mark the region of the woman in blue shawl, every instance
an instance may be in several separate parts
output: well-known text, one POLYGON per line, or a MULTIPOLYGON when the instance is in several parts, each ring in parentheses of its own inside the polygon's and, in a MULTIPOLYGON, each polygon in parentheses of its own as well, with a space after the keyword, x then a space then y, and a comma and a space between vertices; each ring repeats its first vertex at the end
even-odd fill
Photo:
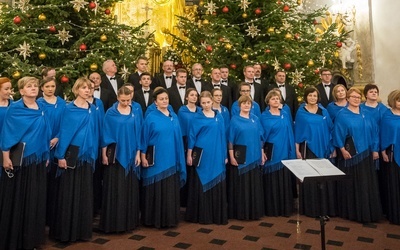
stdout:
POLYGON ((177 226, 179 221, 180 201, 179 189, 186 181, 184 150, 181 130, 178 118, 175 113, 170 112, 168 108, 169 104, 168 92, 164 88, 160 87, 154 90, 153 97, 156 109, 149 113, 144 122, 141 135, 141 160, 142 164, 141 173, 142 182, 141 197, 141 220, 143 225, 159 228, 173 227, 177 226), (153 149, 154 165, 150 165, 146 154, 149 149, 153 149))
POLYGON ((114 232, 124 232, 134 230, 139 224, 139 215, 140 209, 139 204, 140 150, 139 152, 140 135, 142 123, 142 115, 130 106, 131 100, 131 92, 127 87, 123 87, 118 90, 117 101, 108 111, 105 116, 102 134, 102 163, 105 165, 103 181, 103 195, 100 222, 100 229, 107 233, 114 232), (108 158, 107 151, 107 146, 115 142, 115 160, 108 158))
POLYGON ((230 114, 228 108, 222 105, 221 104, 223 94, 221 89, 215 88, 211 91, 213 98, 213 105, 212 109, 217 111, 221 114, 224 119, 225 126, 226 130, 226 134, 228 135, 228 131, 230 120, 230 114))
POLYGON ((331 118, 332 122, 334 122, 335 118, 339 111, 348 106, 347 97, 347 90, 345 86, 341 84, 337 84, 333 89, 332 93, 333 95, 334 102, 330 102, 326 108, 331 118))
POLYGON ((46 167, 48 163, 51 134, 50 124, 44 114, 44 109, 41 104, 36 102, 36 98, 39 90, 38 79, 31 77, 23 77, 18 82, 18 87, 22 97, 19 101, 11 103, 4 117, 4 122, 1 137, 1 149, 3 152, 3 164, 0 191, 0 249, 32 249, 44 243, 45 239, 46 201, 46 167), (19 143, 25 143, 25 148, 23 154, 22 166, 14 166, 10 158, 10 148, 19 143))
MULTIPOLYGON (((11 103, 10 97, 12 93, 12 86, 11 81, 9 78, 5 77, 0 77, 0 134, 2 129, 3 125, 4 118, 7 110, 11 103)), ((1 166, 4 163, 0 162, 1 166)), ((0 139, 0 146, 1 144, 1 137, 0 139)), ((1 176, 1 170, 0 172, 0 178, 1 176)))
POLYGON ((227 162, 227 147, 224 120, 220 114, 212 109, 212 94, 208 91, 203 91, 200 96, 200 104, 202 108, 202 112, 196 114, 189 133, 188 140, 187 165, 195 169, 188 178, 188 199, 185 220, 192 222, 204 224, 228 224, 225 174, 225 165, 227 162), (192 152, 196 147, 202 149, 199 164, 195 166, 193 163, 192 152))
POLYGON ((291 159, 295 159, 295 147, 292 123, 289 114, 279 108, 281 103, 281 93, 272 89, 267 95, 265 99, 266 104, 269 106, 262 114, 261 119, 261 123, 264 130, 264 141, 273 145, 272 153, 270 157, 266 159, 263 168, 264 173, 263 178, 264 191, 265 215, 270 216, 290 216, 293 212, 294 203, 293 202, 292 177, 290 171, 282 165, 281 160, 291 159))
POLYGON ((227 180, 228 214, 229 218, 245 220, 256 220, 264 215, 264 201, 262 177, 262 171, 259 164, 263 165, 265 161, 265 155, 263 151, 263 130, 259 119, 254 115, 250 114, 252 99, 248 96, 241 96, 238 101, 240 109, 240 115, 232 117, 229 130, 229 147, 230 165, 227 166, 227 180), (235 145, 242 145, 246 147, 246 154, 245 163, 240 164, 236 161, 234 149, 235 145))
POLYGON ((55 156, 58 160, 58 167, 57 176, 59 176, 58 192, 56 208, 56 212, 53 225, 50 225, 50 237, 63 242, 82 240, 89 240, 92 236, 93 200, 93 173, 96 159, 98 155, 99 141, 99 118, 96 112, 96 108, 87 101, 90 95, 90 89, 91 83, 89 79, 83 77, 76 80, 72 90, 76 98, 65 107, 62 117, 59 140, 58 144, 56 148, 55 156), (75 168, 69 168, 72 166, 67 166, 66 155, 68 149, 70 145, 79 146, 78 157, 75 168))
MULTIPOLYGON (((248 83, 243 82, 238 86, 240 96, 246 95, 244 96, 250 96, 251 88, 250 84, 248 83)), ((252 103, 252 107, 250 112, 258 117, 261 117, 261 109, 258 103, 254 101, 252 103)), ((239 115, 240 111, 240 108, 238 104, 238 101, 236 101, 232 104, 231 111, 231 117, 236 116, 234 115, 239 115)))
MULTIPOLYGON (((332 158, 334 150, 332 143, 332 138, 331 134, 333 130, 333 124, 327 111, 319 102, 319 91, 314 87, 307 87, 304 92, 304 99, 306 104, 298 109, 295 120, 295 132, 296 154, 298 159, 328 158, 332 158), (300 152, 300 144, 302 147, 302 152, 300 152)), ((300 213, 312 217, 323 215, 336 216, 336 211, 335 207, 336 187, 333 182, 318 183, 305 180, 300 186, 300 195, 299 197, 300 213), (320 188, 322 184, 324 188, 322 193, 320 193, 320 188)))
POLYGON ((395 90, 390 93, 388 97, 388 103, 391 109, 387 110, 381 119, 380 128, 380 136, 382 159, 385 165, 384 172, 385 180, 384 180, 386 193, 387 192, 384 206, 387 208, 387 219, 394 224, 400 225, 400 158, 400 90, 395 90))
POLYGON ((347 175, 351 176, 351 180, 337 181, 338 203, 338 215, 343 218, 357 221, 363 223, 368 223, 378 221, 382 216, 377 175, 373 161, 379 157, 378 152, 378 136, 371 137, 371 134, 378 133, 378 129, 369 112, 360 107, 361 99, 362 95, 359 89, 352 87, 347 91, 348 107, 341 110, 338 114, 335 120, 333 136, 333 143, 342 157, 338 161, 337 166, 347 175), (351 138, 354 142, 356 154, 352 156, 349 151, 345 148, 345 142, 351 138))
MULTIPOLYGON (((178 116, 181 128, 183 139, 185 153, 187 150, 187 135, 189 134, 189 130, 194 118, 196 113, 201 111, 200 107, 196 106, 198 99, 198 94, 196 88, 187 88, 185 95, 185 99, 187 100, 187 104, 180 107, 178 111, 178 116)), ((186 183, 180 190, 180 198, 181 202, 180 203, 182 207, 186 207, 187 202, 188 190, 186 183)), ((186 167, 187 175, 190 175, 191 167, 186 167)))
POLYGON ((37 102, 42 104, 45 111, 45 115, 49 121, 52 132, 50 144, 50 159, 48 168, 47 185, 47 212, 46 217, 47 225, 51 224, 51 220, 54 218, 55 208, 55 201, 57 196, 56 189, 57 181, 56 174, 58 167, 54 162, 53 157, 54 159, 55 146, 58 142, 59 138, 59 131, 62 113, 63 113, 66 102, 60 97, 55 95, 56 87, 56 82, 54 78, 50 77, 42 80, 40 86, 42 93, 42 97, 38 98, 37 102))

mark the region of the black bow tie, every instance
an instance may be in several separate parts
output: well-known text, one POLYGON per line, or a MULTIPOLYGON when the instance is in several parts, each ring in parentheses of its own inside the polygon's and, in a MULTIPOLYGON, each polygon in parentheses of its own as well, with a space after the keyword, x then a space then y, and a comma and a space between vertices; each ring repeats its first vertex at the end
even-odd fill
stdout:
POLYGON ((195 79, 196 82, 201 82, 201 79, 195 79))
POLYGON ((219 84, 215 84, 213 85, 215 89, 216 87, 219 88, 222 86, 219 84))
POLYGON ((100 89, 99 88, 95 88, 94 91, 100 91, 100 89))
POLYGON ((116 80, 116 77, 110 77, 110 80, 116 80))
POLYGON ((286 86, 284 85, 278 85, 279 88, 284 88, 286 86))
POLYGON ((261 78, 254 78, 254 80, 261 80, 261 78))
POLYGON ((221 80, 222 83, 227 83, 227 80, 221 80))
POLYGON ((253 82, 245 82, 248 84, 253 85, 253 82))
POLYGON ((143 92, 145 93, 143 94, 150 93, 150 90, 144 90, 143 92))
POLYGON ((168 79, 172 79, 172 76, 167 76, 164 78, 168 79))
POLYGON ((324 87, 329 87, 330 89, 330 84, 325 84, 324 87))
POLYGON ((185 89, 187 87, 185 86, 179 86, 179 89, 185 89))

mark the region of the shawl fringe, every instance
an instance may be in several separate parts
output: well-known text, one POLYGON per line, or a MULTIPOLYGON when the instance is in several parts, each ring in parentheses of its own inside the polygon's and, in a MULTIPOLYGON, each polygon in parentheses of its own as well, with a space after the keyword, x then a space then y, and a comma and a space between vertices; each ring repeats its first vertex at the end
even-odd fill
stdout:
POLYGON ((241 175, 242 175, 258 167, 259 167, 259 162, 257 161, 254 162, 248 165, 242 167, 238 169, 238 174, 241 175))
POLYGON ((214 178, 214 179, 207 183, 202 185, 203 191, 204 192, 205 192, 217 185, 219 183, 225 180, 226 176, 226 174, 224 170, 223 172, 222 172, 214 178))
POLYGON ((269 174, 279 170, 283 168, 285 166, 281 163, 283 162, 279 162, 271 165, 264 165, 264 174, 269 174))
POLYGON ((344 167, 351 167, 359 163, 367 157, 369 156, 370 152, 368 149, 356 155, 349 159, 344 161, 344 167))
POLYGON ((177 172, 177 167, 175 166, 173 166, 156 175, 152 176, 148 178, 143 178, 143 185, 146 186, 153 184, 171 176, 177 172))

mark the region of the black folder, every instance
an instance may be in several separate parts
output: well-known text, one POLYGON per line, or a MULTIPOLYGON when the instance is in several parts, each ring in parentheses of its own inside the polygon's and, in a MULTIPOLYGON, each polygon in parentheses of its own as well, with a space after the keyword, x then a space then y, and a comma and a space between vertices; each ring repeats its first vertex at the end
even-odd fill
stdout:
POLYGON ((106 154, 108 159, 109 164, 113 164, 115 163, 116 155, 116 143, 112 143, 108 145, 106 150, 106 154))
POLYGON ((303 142, 299 144, 299 149, 302 159, 307 159, 307 141, 303 141, 303 142))
POLYGON ((385 149, 387 156, 388 154, 389 162, 393 162, 394 152, 394 146, 392 143, 390 146, 386 148, 386 151, 385 149))
POLYGON ((273 155, 273 150, 274 146, 273 143, 267 142, 264 145, 264 152, 267 157, 267 161, 271 160, 273 155))
POLYGON ((148 162, 148 166, 153 166, 154 164, 155 154, 154 156, 155 152, 155 146, 153 145, 151 145, 147 147, 146 155, 146 159, 148 162))
POLYGON ((65 159, 67 164, 67 168, 74 169, 75 169, 77 164, 79 152, 79 146, 74 145, 70 144, 66 152, 64 158, 65 159))
MULTIPOLYGON (((24 151, 26 143, 24 142, 20 142, 18 143, 12 147, 11 148, 9 152, 11 161, 12 161, 12 164, 15 168, 15 166, 19 167, 22 166, 23 157, 24 155, 24 151)), ((0 164, 3 165, 3 155, 4 154, 0 153, 0 164)))
POLYGON ((234 155, 235 158, 238 164, 245 164, 246 162, 246 156, 247 146, 243 145, 233 145, 234 155))
MULTIPOLYGON (((349 136, 347 136, 345 140, 344 146, 345 150, 349 152, 351 156, 353 156, 357 154, 357 152, 354 141, 353 137, 349 136)), ((343 156, 339 148, 338 151, 338 155, 340 159, 343 159, 343 156)))
POLYGON ((202 148, 198 147, 195 146, 192 150, 192 166, 194 166, 198 167, 200 165, 202 156, 203 150, 202 148))

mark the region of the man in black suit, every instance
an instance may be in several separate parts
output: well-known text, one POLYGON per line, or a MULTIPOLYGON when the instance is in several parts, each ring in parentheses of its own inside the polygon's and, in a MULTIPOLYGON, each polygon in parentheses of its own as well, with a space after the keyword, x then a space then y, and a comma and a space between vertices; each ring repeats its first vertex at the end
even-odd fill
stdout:
POLYGON ((146 57, 142 56, 138 58, 136 64, 137 71, 136 72, 129 75, 128 82, 132 84, 133 84, 135 90, 137 90, 141 88, 141 86, 139 82, 140 80, 140 75, 145 72, 148 72, 148 60, 146 57))
POLYGON ((134 92, 134 101, 140 104, 143 114, 144 115, 147 109, 147 107, 153 103, 153 91, 150 87, 151 83, 151 75, 147 72, 145 72, 140 75, 140 79, 139 83, 140 83, 142 87, 140 89, 136 89, 134 92))
POLYGON ((169 97, 169 103, 172 107, 175 113, 177 114, 181 106, 185 105, 188 102, 185 98, 186 90, 191 87, 194 88, 194 86, 190 86, 187 82, 187 71, 184 69, 178 69, 176 72, 176 79, 177 83, 176 84, 171 86, 172 87, 168 89, 169 97))
POLYGON ((221 89, 222 91, 222 99, 221 104, 230 110, 232 103, 232 92, 230 87, 225 85, 221 84, 221 76, 220 69, 218 68, 214 68, 211 73, 211 83, 213 87, 213 89, 221 89))
POLYGON ((174 74, 173 76, 174 67, 173 62, 169 60, 167 60, 163 63, 162 70, 163 68, 163 73, 158 74, 153 80, 151 86, 152 89, 154 89, 159 86, 160 86, 166 89, 170 88, 172 85, 176 84, 176 80, 174 74))
POLYGON ((263 92, 263 97, 265 98, 266 95, 268 90, 268 82, 266 78, 262 76, 262 68, 261 64, 257 63, 253 65, 254 71, 254 82, 255 82, 261 85, 263 92))
POLYGON ((333 101, 334 101, 333 93, 333 89, 335 85, 336 84, 331 83, 332 77, 332 72, 328 69, 324 68, 320 70, 320 73, 321 83, 317 84, 316 87, 318 89, 320 98, 320 102, 322 106, 326 108, 329 103, 333 101))
POLYGON ((198 93, 199 94, 203 91, 207 90, 210 91, 213 89, 213 88, 210 83, 202 79, 203 71, 204 73, 202 65, 199 63, 194 63, 192 67, 192 75, 187 81, 190 86, 194 86, 198 93))
POLYGON ((117 67, 114 62, 113 60, 106 60, 103 64, 103 72, 105 73, 102 77, 101 88, 104 89, 108 89, 110 92, 110 100, 111 105, 117 101, 117 94, 118 90, 124 83, 122 79, 120 77, 116 76, 117 71, 117 67))
POLYGON ((103 88, 101 88, 101 75, 96 72, 94 72, 89 75, 89 79, 94 83, 94 88, 93 97, 100 99, 102 101, 104 106, 104 110, 107 111, 109 107, 111 107, 113 103, 110 100, 111 93, 110 90, 103 88))
POLYGON ((249 84, 250 84, 251 88, 251 92, 250 93, 253 100, 259 104, 262 113, 263 109, 264 111, 265 105, 263 95, 263 91, 261 85, 254 82, 254 69, 252 65, 247 65, 249 66, 245 66, 243 70, 244 77, 244 81, 249 84))
POLYGON ((219 67, 221 75, 221 84, 227 86, 229 86, 231 89, 232 100, 237 100, 239 96, 237 83, 236 82, 234 78, 229 76, 229 68, 227 65, 223 65, 219 67))
POLYGON ((272 90, 274 88, 278 88, 281 92, 284 103, 288 105, 291 111, 292 115, 293 119, 294 118, 298 107, 298 102, 294 87, 289 84, 285 84, 286 78, 286 73, 283 71, 277 71, 275 75, 275 83, 269 85, 268 91, 272 90))

